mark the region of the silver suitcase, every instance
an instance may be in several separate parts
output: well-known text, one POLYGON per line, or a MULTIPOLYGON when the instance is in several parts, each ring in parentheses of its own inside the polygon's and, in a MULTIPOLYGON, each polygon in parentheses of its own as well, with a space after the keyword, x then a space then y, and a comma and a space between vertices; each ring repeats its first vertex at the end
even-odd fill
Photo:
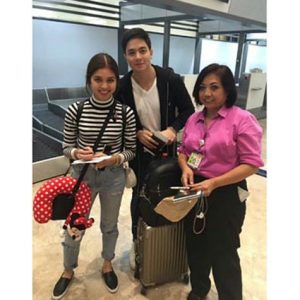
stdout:
POLYGON ((138 238, 136 244, 136 268, 135 277, 139 279, 142 285, 141 292, 145 296, 148 287, 178 280, 180 280, 187 284, 189 283, 188 269, 183 221, 158 227, 154 227, 148 226, 140 217, 138 224, 138 238))

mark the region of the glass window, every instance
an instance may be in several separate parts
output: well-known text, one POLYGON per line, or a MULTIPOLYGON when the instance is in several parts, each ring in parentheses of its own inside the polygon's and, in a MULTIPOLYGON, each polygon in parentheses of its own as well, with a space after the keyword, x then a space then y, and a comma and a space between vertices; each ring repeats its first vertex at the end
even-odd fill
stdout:
POLYGON ((248 44, 248 52, 245 71, 246 73, 250 73, 250 70, 253 69, 258 68, 265 72, 267 71, 267 47, 263 46, 253 45, 248 44))
POLYGON ((203 39, 202 42, 202 47, 200 65, 200 71, 209 64, 213 63, 217 63, 227 65, 231 70, 234 75, 237 53, 238 45, 237 43, 218 41, 203 39))

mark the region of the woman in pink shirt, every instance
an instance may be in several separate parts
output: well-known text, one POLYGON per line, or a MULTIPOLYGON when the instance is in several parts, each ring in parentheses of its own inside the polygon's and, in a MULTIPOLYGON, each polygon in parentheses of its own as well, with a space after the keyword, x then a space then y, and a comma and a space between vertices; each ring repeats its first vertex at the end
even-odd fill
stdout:
POLYGON ((239 235, 241 231, 245 215, 247 190, 246 178, 256 172, 263 164, 261 157, 261 147, 262 129, 254 116, 247 111, 241 109, 234 105, 237 95, 233 74, 226 65, 211 64, 201 71, 196 81, 193 92, 196 103, 204 105, 203 111, 195 113, 189 117, 184 128, 182 144, 179 149, 179 164, 182 170, 182 182, 184 186, 188 186, 193 190, 201 190, 204 196, 191 211, 185 220, 185 225, 187 240, 188 261, 191 273, 191 282, 192 290, 188 296, 188 300, 203 299, 209 292, 211 286, 209 275, 212 269, 215 284, 218 292, 219 300, 242 300, 242 285, 240 261, 237 251, 240 245, 239 235))

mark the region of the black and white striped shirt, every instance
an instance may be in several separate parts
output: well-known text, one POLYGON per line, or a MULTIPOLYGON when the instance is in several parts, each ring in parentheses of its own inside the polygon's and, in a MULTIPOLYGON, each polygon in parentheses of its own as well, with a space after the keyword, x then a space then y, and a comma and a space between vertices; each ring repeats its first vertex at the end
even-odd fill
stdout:
MULTIPOLYGON (((64 130, 63 152, 66 157, 72 158, 71 151, 76 148, 82 148, 88 146, 92 148, 98 136, 100 130, 106 118, 114 99, 111 99, 106 102, 99 102, 90 97, 89 99, 85 100, 79 122, 77 127, 77 121, 78 103, 74 103, 70 105, 65 115, 64 130)), ((117 102, 113 113, 113 117, 109 121, 103 135, 97 148, 97 152, 103 151, 104 146, 111 146, 111 154, 120 153, 125 162, 133 159, 135 155, 136 145, 136 124, 133 110, 128 106, 126 106, 126 123, 124 135, 124 150, 121 149, 122 145, 123 122, 122 117, 122 103, 117 102)))

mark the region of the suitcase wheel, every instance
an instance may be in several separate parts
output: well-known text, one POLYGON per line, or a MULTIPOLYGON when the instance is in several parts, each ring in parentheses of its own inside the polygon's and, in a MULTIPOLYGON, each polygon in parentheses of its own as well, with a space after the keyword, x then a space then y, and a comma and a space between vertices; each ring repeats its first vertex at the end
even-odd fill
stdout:
POLYGON ((147 292, 147 288, 144 286, 142 286, 140 293, 145 296, 146 296, 147 292))
POLYGON ((187 274, 185 274, 182 276, 182 280, 184 284, 189 284, 189 274, 185 273, 187 274))

